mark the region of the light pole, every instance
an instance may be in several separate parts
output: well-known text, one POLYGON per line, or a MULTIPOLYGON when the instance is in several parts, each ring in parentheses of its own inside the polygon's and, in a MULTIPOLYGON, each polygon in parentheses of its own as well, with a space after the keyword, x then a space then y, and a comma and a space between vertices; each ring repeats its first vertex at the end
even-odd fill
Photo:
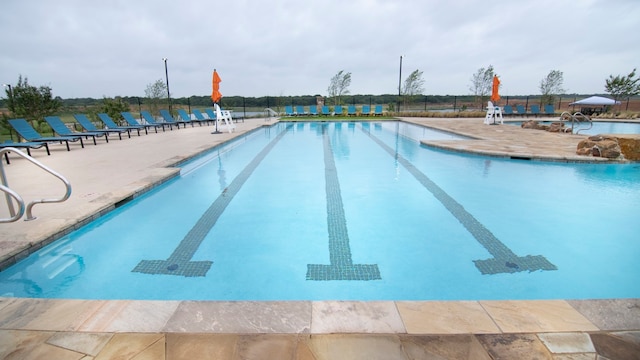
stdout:
POLYGON ((398 95, 398 113, 400 113, 401 97, 401 89, 402 71, 402 65, 403 55, 401 55, 400 58, 400 65, 399 76, 398 95))
MULTIPOLYGON (((12 88, 11 84, 4 84, 2 85, 8 88, 9 96, 9 110, 12 115, 13 115, 13 97, 12 88)), ((10 134, 10 138, 12 142, 13 141, 12 132, 11 128, 9 130, 10 134)))
POLYGON ((167 94, 169 105, 169 113, 173 114, 172 113, 172 107, 170 95, 169 85, 168 74, 167 61, 168 59, 166 58, 161 59, 164 61, 165 73, 167 89, 167 94))

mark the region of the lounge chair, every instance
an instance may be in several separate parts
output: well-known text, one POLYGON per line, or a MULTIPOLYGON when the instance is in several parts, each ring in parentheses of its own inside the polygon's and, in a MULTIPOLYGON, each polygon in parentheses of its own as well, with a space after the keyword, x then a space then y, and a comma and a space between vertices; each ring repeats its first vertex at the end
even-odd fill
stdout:
POLYGON ((191 119, 191 116, 183 109, 178 109, 177 112, 183 122, 187 123, 191 123, 193 127, 194 122, 195 123, 197 123, 201 126, 203 125, 201 124, 207 120, 200 120, 196 118, 195 120, 191 119))
POLYGON ((545 115, 550 116, 554 116, 555 114, 555 110, 553 105, 552 104, 548 104, 544 106, 544 111, 545 115))
POLYGON ((179 129, 181 123, 185 129, 187 124, 190 123, 193 128, 194 124, 190 121, 186 121, 179 119, 175 119, 168 110, 160 110, 160 113, 166 123, 172 124, 176 125, 179 129))
POLYGON ((330 115, 329 106, 325 105, 323 105, 321 110, 321 114, 325 116, 326 116, 330 115))
POLYGON ((121 126, 116 124, 107 113, 98 113, 98 117, 104 124, 107 129, 112 130, 126 130, 130 139, 130 134, 131 130, 136 130, 140 137, 140 130, 144 129, 146 133, 146 129, 143 125, 131 126, 121 126))
POLYGON ((217 116, 213 108, 207 108, 206 107, 205 112, 211 121, 217 121, 217 116))
POLYGON ((341 105, 336 105, 334 109, 334 115, 338 116, 342 116, 343 114, 343 110, 341 105))
POLYGON ((540 106, 538 105, 531 105, 530 109, 531 113, 532 116, 533 114, 536 118, 540 113, 540 106))
POLYGON ((158 127, 162 127, 163 131, 164 130, 164 126, 156 123, 150 124, 151 123, 142 124, 137 121, 130 112, 121 112, 121 114, 126 122, 131 126, 141 126, 145 129, 145 133, 148 134, 148 128, 153 128, 157 134, 157 131, 158 127))
POLYGON ((526 110, 523 105, 516 105, 517 115, 521 116, 525 116, 526 114, 526 110))
POLYGON ((292 106, 287 105, 286 107, 285 105, 285 116, 293 116, 295 115, 292 106))
MULTIPOLYGON (((86 131, 96 133, 103 133, 106 137, 110 133, 114 133, 118 134, 120 140, 122 140, 122 136, 121 136, 123 132, 129 132, 125 129, 99 129, 83 114, 75 114, 73 115, 76 120, 86 131)), ((130 139, 130 133, 129 136, 130 139)))
POLYGON ((361 115, 364 116, 369 116, 371 113, 371 109, 370 105, 363 105, 362 108, 361 115))
POLYGON ((503 115, 506 116, 513 116, 514 114, 513 107, 510 105, 505 105, 503 108, 503 115))
POLYGON ((304 110, 304 106, 299 105, 297 106, 296 107, 296 112, 298 116, 302 116, 307 115, 309 114, 304 110))
MULTIPOLYGON (((19 149, 21 148, 25 149, 30 157, 31 155, 30 149, 35 149, 40 148, 44 146, 48 155, 50 155, 50 151, 46 142, 15 142, 8 140, 3 143, 0 143, 0 149, 5 148, 15 148, 19 149)), ((5 158, 7 164, 11 164, 10 163, 8 155, 8 152, 4 152, 5 158)))
POLYGON ((205 118, 205 116, 201 111, 197 109, 193 109, 192 112, 194 116, 195 116, 197 121, 204 122, 208 123, 209 122, 215 121, 215 117, 214 119, 212 119, 207 116, 205 118))
POLYGON ((70 152, 69 141, 73 142, 80 141, 81 147, 84 148, 84 145, 81 136, 76 136, 72 137, 68 136, 60 136, 44 137, 40 134, 24 119, 10 119, 8 121, 10 125, 18 134, 21 137, 28 142, 64 142, 68 151, 70 152))
POLYGON ((383 110, 382 105, 376 105, 374 109, 374 116, 382 116, 383 114, 383 110))
POLYGON ((170 123, 162 122, 156 122, 155 118, 147 111, 141 111, 140 114, 145 122, 149 124, 162 127, 163 133, 165 130, 165 125, 170 127, 170 130, 172 130, 174 124, 170 123))
POLYGON ((74 132, 69 129, 59 117, 55 116, 46 116, 45 120, 56 134, 60 136, 74 137, 75 136, 83 137, 87 140, 90 136, 93 139, 94 145, 97 145, 96 137, 104 136, 107 143, 108 143, 108 137, 105 133, 87 132, 74 132))
POLYGON ((319 115, 318 114, 317 107, 316 105, 311 105, 309 108, 310 112, 309 110, 310 115, 315 116, 319 115))
POLYGON ((355 116, 357 112, 356 106, 354 105, 349 105, 347 115, 350 116, 355 116))

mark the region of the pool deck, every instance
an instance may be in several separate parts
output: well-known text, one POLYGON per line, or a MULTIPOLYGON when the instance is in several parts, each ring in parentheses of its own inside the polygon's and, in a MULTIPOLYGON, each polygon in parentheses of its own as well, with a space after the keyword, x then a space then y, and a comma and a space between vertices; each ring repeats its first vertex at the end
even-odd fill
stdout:
MULTIPOLYGON (((255 302, 99 300, 55 300, 15 298, 0 298, 0 359, 224 359, 597 359, 640 359, 640 299, 501 301, 305 301, 255 302)), ((51 157, 42 149, 31 150, 36 159, 68 178, 73 187, 73 195, 64 203, 35 205, 33 212, 37 219, 0 225, 0 269, 9 266, 49 242, 177 174, 179 170, 172 166, 230 139, 259 127, 273 124, 276 120, 250 119, 239 123, 235 133, 212 134, 214 126, 198 127, 124 137, 121 141, 112 135, 108 144, 100 138, 96 147, 88 140, 83 150, 75 142, 68 153, 63 145, 51 144, 51 157)), ((555 134, 505 125, 483 125, 483 119, 406 118, 402 120, 471 136, 473 140, 423 142, 427 145, 454 151, 473 152, 494 156, 560 161, 604 161, 575 154, 577 144, 585 135, 555 134)), ((28 201, 38 198, 62 195, 65 188, 25 160, 10 154, 11 164, 5 166, 9 185, 28 201)), ((9 216, 3 201, 0 217, 9 216)))

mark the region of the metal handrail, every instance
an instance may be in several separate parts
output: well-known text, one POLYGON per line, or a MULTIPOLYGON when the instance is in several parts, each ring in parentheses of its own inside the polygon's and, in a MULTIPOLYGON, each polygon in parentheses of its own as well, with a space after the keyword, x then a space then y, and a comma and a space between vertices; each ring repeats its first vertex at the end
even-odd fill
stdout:
MULTIPOLYGON (((60 180, 64 183, 66 190, 64 196, 58 199, 42 199, 31 201, 26 207, 26 216, 25 221, 29 221, 37 218, 32 215, 32 209, 34 205, 45 203, 57 203, 66 201, 70 196, 72 191, 70 182, 65 177, 36 160, 30 156, 15 148, 11 147, 0 149, 0 157, 7 152, 12 152, 21 157, 27 160, 60 180)), ((3 187, 5 187, 13 192, 8 185, 5 174, 3 165, 0 161, 0 176, 3 187)), ((14 212, 13 207, 13 203, 9 197, 9 193, 5 191, 10 212, 14 212)), ((25 205, 23 200, 21 206, 25 205)), ((11 215, 15 218, 15 213, 11 215)), ((12 221, 18 220, 16 219, 12 221)))
POLYGON ((24 200, 20 196, 20 195, 11 189, 4 185, 0 184, 0 191, 3 191, 7 200, 9 211, 11 218, 0 218, 0 223, 5 223, 14 222, 21 218, 25 211, 24 200), (19 205, 19 209, 17 214, 13 206, 13 201, 12 203, 11 197, 13 197, 19 205))
POLYGON ((572 114, 566 111, 560 115, 560 120, 571 120, 571 129, 573 134, 578 134, 582 130, 587 130, 592 129, 593 123, 590 117, 581 113, 582 112, 576 112, 572 114), (583 128, 575 130, 575 123, 582 124, 580 123, 587 122, 591 125, 587 128, 583 128))

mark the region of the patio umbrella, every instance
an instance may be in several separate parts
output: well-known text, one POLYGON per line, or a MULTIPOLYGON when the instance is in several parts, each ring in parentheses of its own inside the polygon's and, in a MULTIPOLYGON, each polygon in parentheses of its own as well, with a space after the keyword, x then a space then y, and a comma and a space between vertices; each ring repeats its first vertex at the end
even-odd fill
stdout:
MULTIPOLYGON (((216 70, 217 69, 214 69, 213 74, 212 84, 212 88, 213 88, 211 97, 214 104, 214 109, 216 104, 220 101, 222 95, 219 90, 219 84, 221 80, 216 70)), ((211 133, 213 134, 217 134, 221 133, 218 129, 218 119, 216 119, 215 123, 216 127, 214 132, 211 133)))
POLYGON ((219 84, 221 80, 216 70, 214 69, 213 73, 213 77, 212 84, 213 89, 211 97, 214 103, 218 103, 221 99, 222 95, 219 90, 219 84))
POLYGON ((497 103, 500 99, 499 90, 500 82, 496 74, 495 76, 494 74, 492 88, 492 92, 490 100, 494 103, 497 103))

